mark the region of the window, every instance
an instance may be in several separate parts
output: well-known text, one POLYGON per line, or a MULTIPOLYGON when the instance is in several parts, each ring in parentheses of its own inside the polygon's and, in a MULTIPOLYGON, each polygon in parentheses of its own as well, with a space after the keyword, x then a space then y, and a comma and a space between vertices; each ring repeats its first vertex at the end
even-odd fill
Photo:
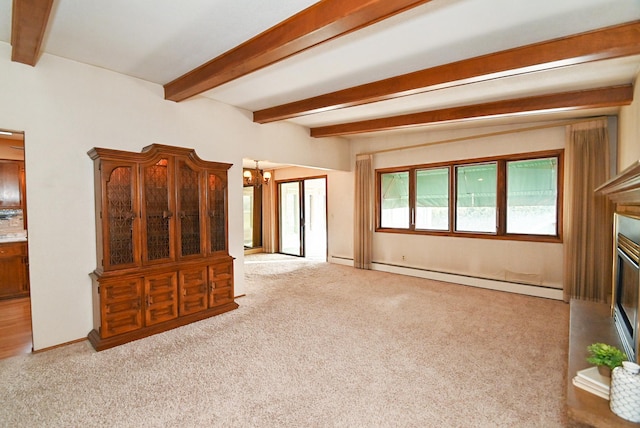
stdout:
POLYGON ((456 166, 456 231, 487 232, 495 233, 497 229, 497 162, 483 164, 476 164, 465 166, 456 166))
POLYGON ((416 205, 415 228, 427 230, 449 230, 449 168, 431 168, 427 169, 417 170, 416 175, 416 205))
POLYGON ((411 166, 377 171, 377 189, 378 196, 377 231, 511 239, 557 241, 561 239, 562 169, 563 150, 551 151, 428 165, 411 166))
POLYGON ((507 233, 545 235, 555 235, 556 231, 558 187, 557 188, 558 161, 556 157, 507 162, 507 233))
POLYGON ((392 228, 409 228, 409 172, 392 172, 390 173, 385 173, 381 175, 381 219, 380 221, 381 227, 392 228))

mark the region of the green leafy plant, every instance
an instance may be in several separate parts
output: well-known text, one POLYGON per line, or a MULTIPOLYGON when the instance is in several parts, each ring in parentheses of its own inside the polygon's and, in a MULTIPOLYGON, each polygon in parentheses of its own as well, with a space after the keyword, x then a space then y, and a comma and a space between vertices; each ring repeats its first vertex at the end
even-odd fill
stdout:
POLYGON ((590 363, 599 366, 606 366, 613 370, 615 367, 622 366, 622 362, 627 360, 627 357, 625 353, 616 347, 602 343, 595 343, 588 346, 587 349, 591 355, 586 359, 590 363))

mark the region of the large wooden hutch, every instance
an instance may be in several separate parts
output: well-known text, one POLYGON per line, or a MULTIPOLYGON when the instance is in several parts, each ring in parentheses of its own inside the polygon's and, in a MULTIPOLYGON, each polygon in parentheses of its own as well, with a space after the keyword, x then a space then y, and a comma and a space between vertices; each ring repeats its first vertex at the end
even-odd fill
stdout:
POLYGON ((173 328, 235 309, 233 282, 233 259, 228 252, 227 199, 227 174, 230 164, 200 160, 194 150, 154 144, 144 148, 141 153, 95 148, 88 153, 94 163, 97 251, 97 269, 91 274, 93 281, 94 328, 87 336, 96 350, 102 350, 173 328))

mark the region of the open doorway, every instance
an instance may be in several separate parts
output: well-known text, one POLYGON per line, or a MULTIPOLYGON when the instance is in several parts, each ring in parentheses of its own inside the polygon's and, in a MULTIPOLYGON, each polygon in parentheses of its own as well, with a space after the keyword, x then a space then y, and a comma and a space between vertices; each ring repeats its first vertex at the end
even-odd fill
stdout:
POLYGON ((31 306, 28 267, 26 188, 24 160, 24 133, 0 129, 0 358, 4 358, 32 352, 31 306))
POLYGON ((282 182, 278 183, 279 240, 279 253, 303 257, 310 259, 326 261, 327 255, 327 215, 326 192, 326 177, 311 178, 282 182))
POLYGON ((262 252, 262 189, 251 185, 243 186, 243 211, 244 245, 245 253, 262 252))

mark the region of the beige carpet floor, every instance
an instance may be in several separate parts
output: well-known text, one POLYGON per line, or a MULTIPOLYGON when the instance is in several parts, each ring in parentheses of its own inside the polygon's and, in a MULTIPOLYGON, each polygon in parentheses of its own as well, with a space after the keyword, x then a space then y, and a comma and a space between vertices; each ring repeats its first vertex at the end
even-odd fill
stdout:
POLYGON ((0 360, 0 427, 487 427, 560 427, 565 425, 564 400, 568 320, 568 306, 560 302, 296 259, 279 259, 260 256, 246 258, 247 296, 238 299, 239 310, 98 353, 85 341, 46 352, 0 360))

